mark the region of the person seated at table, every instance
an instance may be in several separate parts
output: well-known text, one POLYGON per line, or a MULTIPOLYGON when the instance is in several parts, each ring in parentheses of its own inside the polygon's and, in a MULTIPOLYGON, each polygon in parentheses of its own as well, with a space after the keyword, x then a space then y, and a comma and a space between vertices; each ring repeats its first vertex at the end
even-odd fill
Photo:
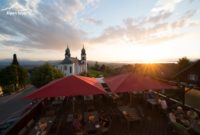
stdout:
POLYGON ((101 125, 106 128, 110 126, 110 121, 107 115, 106 114, 102 114, 104 115, 101 115, 99 119, 100 125, 101 125))
POLYGON ((106 117, 103 121, 102 126, 106 128, 110 126, 110 120, 107 118, 106 117))
POLYGON ((182 124, 186 127, 189 127, 190 125, 190 121, 186 119, 187 118, 183 116, 185 115, 180 115, 179 119, 178 117, 178 122, 182 124))
POLYGON ((73 119, 72 124, 74 130, 76 134, 80 134, 79 135, 83 133, 82 126, 78 116, 78 114, 75 114, 73 119))
POLYGON ((93 112, 88 112, 88 121, 91 122, 95 122, 95 114, 94 116, 93 112))
POLYGON ((176 115, 178 115, 183 114, 184 116, 184 112, 182 107, 180 106, 178 106, 176 110, 176 115))
POLYGON ((169 119, 171 123, 176 123, 176 119, 175 110, 172 110, 169 114, 169 119))
POLYGON ((162 99, 160 102, 161 108, 162 110, 167 111, 168 107, 166 101, 167 100, 162 99))
POLYGON ((178 131, 178 134, 185 135, 189 135, 187 129, 188 128, 186 128, 181 124, 177 122, 177 119, 175 115, 175 110, 172 110, 169 114, 169 119, 171 123, 169 123, 169 125, 172 131, 173 132, 177 133, 178 131))
POLYGON ((195 111, 191 110, 188 110, 187 113, 186 113, 189 120, 192 121, 196 119, 198 119, 198 115, 195 111))
POLYGON ((78 118, 82 126, 83 125, 84 127, 85 123, 85 122, 82 114, 80 113, 78 113, 78 118))
POLYGON ((41 131, 44 131, 47 127, 47 121, 46 123, 45 118, 44 120, 43 118, 39 121, 38 126, 41 131))

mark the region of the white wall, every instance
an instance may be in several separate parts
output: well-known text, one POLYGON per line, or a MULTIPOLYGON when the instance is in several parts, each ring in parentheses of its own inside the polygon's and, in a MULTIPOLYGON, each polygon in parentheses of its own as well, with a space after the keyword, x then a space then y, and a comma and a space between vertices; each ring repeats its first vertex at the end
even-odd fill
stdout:
POLYGON ((57 65, 57 69, 61 70, 64 74, 65 76, 74 75, 75 73, 75 64, 74 63, 72 64, 61 64, 57 65), (70 72, 70 66, 72 68, 72 72, 70 72))

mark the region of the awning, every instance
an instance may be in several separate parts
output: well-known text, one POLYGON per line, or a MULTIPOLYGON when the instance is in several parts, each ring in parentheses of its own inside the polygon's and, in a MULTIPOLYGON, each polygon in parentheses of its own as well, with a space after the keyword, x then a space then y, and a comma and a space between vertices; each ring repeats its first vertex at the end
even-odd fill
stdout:
POLYGON ((96 79, 96 78, 85 77, 81 76, 73 75, 72 76, 66 77, 53 81, 46 85, 40 88, 36 91, 29 95, 24 98, 29 99, 34 99, 50 97, 67 96, 83 96, 99 94, 106 94, 106 92, 102 86, 96 79))
POLYGON ((112 92, 116 93, 123 92, 140 91, 152 89, 152 90, 169 89, 173 89, 174 87, 165 83, 162 82, 154 79, 147 76, 142 75, 138 74, 130 73, 125 73, 127 74, 122 74, 107 78, 104 79, 107 85, 108 85, 112 92))

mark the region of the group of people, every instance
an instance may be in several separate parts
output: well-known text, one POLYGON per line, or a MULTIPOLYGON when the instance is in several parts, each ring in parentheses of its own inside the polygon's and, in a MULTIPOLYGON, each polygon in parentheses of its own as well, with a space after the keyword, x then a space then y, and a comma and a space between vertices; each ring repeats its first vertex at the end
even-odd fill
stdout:
POLYGON ((84 121, 81 113, 78 113, 73 115, 73 119, 72 124, 74 132, 75 130, 76 135, 82 135, 83 133, 83 128, 84 130, 83 125, 84 125, 83 121, 84 121))
POLYGON ((176 126, 176 128, 183 129, 183 130, 193 132, 193 130, 191 130, 195 124, 199 124, 199 129, 200 127, 200 120, 199 116, 197 112, 193 110, 184 110, 181 106, 177 106, 176 109, 172 109, 169 114, 169 118, 170 122, 176 126))
POLYGON ((110 120, 107 114, 103 112, 99 112, 99 116, 97 119, 97 116, 93 113, 95 112, 87 112, 87 117, 84 119, 81 113, 78 113, 73 115, 73 119, 72 124, 74 132, 77 135, 84 135, 82 134, 86 133, 90 134, 90 132, 92 133, 97 132, 97 130, 101 128, 101 132, 103 132, 107 131, 109 126, 110 126, 110 120), (87 129, 89 128, 90 130, 87 129))

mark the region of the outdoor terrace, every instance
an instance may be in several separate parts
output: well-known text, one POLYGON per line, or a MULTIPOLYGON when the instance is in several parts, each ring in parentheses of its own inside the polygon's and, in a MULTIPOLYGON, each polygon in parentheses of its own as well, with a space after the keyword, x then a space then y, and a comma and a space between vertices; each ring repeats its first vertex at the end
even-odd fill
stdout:
MULTIPOLYGON (((35 102, 34 105, 37 106, 21 119, 18 124, 17 123, 11 131, 4 133, 9 135, 18 132, 19 135, 23 135, 27 134, 32 135, 40 134, 55 135, 63 135, 67 134, 72 135, 76 135, 72 123, 73 119, 73 115, 79 113, 83 115, 84 121, 83 127, 84 131, 84 135, 88 135, 88 133, 85 129, 87 124, 87 117, 86 113, 90 112, 94 112, 97 122, 97 123, 103 111, 110 119, 110 124, 107 132, 102 132, 101 127, 100 128, 100 132, 98 132, 94 135, 198 135, 198 133, 188 132, 187 128, 184 128, 177 130, 177 128, 173 126, 169 120, 168 115, 171 110, 176 108, 182 104, 177 103, 173 100, 167 102, 169 111, 166 113, 161 109, 159 104, 156 102, 158 98, 162 98, 160 94, 154 93, 154 100, 148 100, 147 96, 143 96, 146 94, 144 93, 133 94, 127 93, 112 95, 113 96, 103 95, 95 95, 93 100, 84 99, 83 96, 76 96, 74 101, 74 97, 58 98, 52 98, 35 102), (126 117, 125 112, 131 117, 126 117)), ((190 108, 188 109, 184 108, 184 111, 192 109, 190 108)), ((200 130, 197 126, 197 132, 200 130)))
MULTIPOLYGON (((121 100, 118 106, 116 102, 114 104, 109 98, 111 97, 106 97, 105 99, 100 101, 101 102, 92 102, 85 104, 80 103, 82 102, 78 102, 74 103, 74 108, 73 106, 72 99, 70 98, 63 104, 60 105, 60 109, 57 113, 55 122, 51 127, 47 133, 51 135, 56 134, 62 135, 67 134, 73 135, 74 133, 72 126, 72 123, 67 121, 68 117, 70 114, 74 114, 75 112, 79 112, 83 113, 87 111, 87 108, 92 106, 94 110, 98 112, 103 111, 107 114, 108 114, 111 119, 111 125, 108 131, 108 132, 102 134, 113 135, 166 135, 173 135, 172 130, 170 130, 167 119, 163 113, 159 111, 157 107, 147 103, 139 99, 135 98, 132 99, 132 101, 131 106, 129 100, 125 98, 121 100), (119 108, 121 106, 128 106, 131 108, 135 108, 140 118, 141 118, 140 121, 133 122, 130 124, 130 128, 128 128, 127 122, 119 108)), ((43 115, 45 116, 45 112, 43 115)))

